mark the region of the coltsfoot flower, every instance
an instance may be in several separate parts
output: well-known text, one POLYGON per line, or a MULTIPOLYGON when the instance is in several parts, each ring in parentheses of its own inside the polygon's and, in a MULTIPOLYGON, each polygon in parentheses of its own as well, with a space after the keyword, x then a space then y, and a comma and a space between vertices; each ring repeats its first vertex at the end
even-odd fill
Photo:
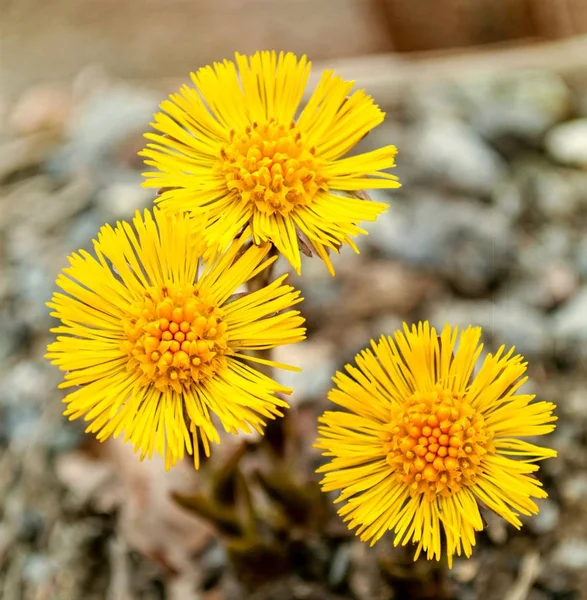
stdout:
POLYGON ((353 84, 326 70, 304 109, 297 115, 311 66, 304 55, 299 59, 291 53, 259 52, 250 57, 235 54, 236 64, 228 60, 201 69, 191 76, 195 88, 186 85, 163 102, 152 126, 158 132, 145 135, 152 141, 141 154, 156 171, 145 173, 147 187, 163 188, 157 201, 164 210, 189 211, 206 222, 205 236, 208 245, 225 247, 249 224, 254 243, 272 242, 299 274, 301 267, 300 247, 315 251, 333 273, 327 250, 337 251, 345 242, 357 250, 350 237, 365 232, 357 224, 362 221, 372 221, 387 208, 387 204, 368 201, 355 196, 360 190, 399 187, 398 178, 383 171, 394 166, 395 146, 388 146, 358 155, 344 157, 368 132, 383 121, 384 113, 362 89, 351 93, 353 84))
MULTIPOLYGON (((62 324, 51 330, 60 335, 48 347, 47 358, 67 373, 61 388, 77 388, 64 398, 69 419, 83 418, 90 423, 87 429, 101 441, 123 433, 143 458, 156 452, 164 456, 167 469, 186 454, 193 454, 197 469, 199 465, 199 439, 207 456, 211 443, 220 441, 213 414, 228 432, 262 430, 264 420, 280 416, 287 403, 275 394, 292 392, 247 364, 254 358, 243 352, 297 342, 305 337, 304 321, 298 311, 289 308, 301 301, 298 291, 283 283, 284 276, 253 293, 233 295, 241 285, 267 267, 276 257, 267 259, 270 244, 244 249, 242 240, 234 243, 227 252, 209 260, 201 259, 205 248, 200 234, 186 215, 168 216, 159 211, 135 215, 133 226, 125 222, 102 227, 94 244, 95 257, 82 250, 69 256, 70 265, 59 276, 56 283, 64 293, 56 292, 48 305, 62 324)), ((290 368, 285 365, 270 363, 277 367, 290 368)))
POLYGON ((519 439, 547 434, 555 428, 554 404, 542 401, 533 403, 534 396, 517 392, 525 380, 526 364, 521 356, 502 347, 493 355, 487 355, 476 375, 472 372, 482 350, 480 327, 469 327, 458 335, 457 328, 445 327, 440 336, 425 322, 383 338, 356 356, 356 366, 346 365, 347 374, 337 373, 329 399, 346 410, 326 412, 320 419, 318 446, 332 460, 318 470, 326 474, 322 481, 323 491, 342 490, 336 502, 347 501, 338 512, 363 541, 374 543, 390 530, 395 534, 394 545, 416 542, 416 559, 423 550, 429 558, 440 560, 443 548, 451 567, 453 554, 470 556, 475 542, 475 532, 484 528, 478 504, 491 509, 517 528, 521 526, 519 515, 533 515, 539 510, 532 498, 545 498, 547 494, 533 474, 538 468, 536 461, 556 456, 556 452, 519 439))

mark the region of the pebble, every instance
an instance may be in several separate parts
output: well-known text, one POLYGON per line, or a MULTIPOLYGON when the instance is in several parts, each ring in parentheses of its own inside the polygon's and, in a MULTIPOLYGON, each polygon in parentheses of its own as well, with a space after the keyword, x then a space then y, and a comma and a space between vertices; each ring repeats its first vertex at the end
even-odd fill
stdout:
POLYGON ((219 580, 226 568, 227 564, 227 558, 226 551, 220 543, 216 542, 203 552, 203 553, 199 560, 200 566, 202 573, 202 582, 206 588, 213 587, 209 584, 214 584, 219 580))
POLYGON ((5 421, 5 435, 9 442, 11 450, 16 454, 24 455, 28 451, 30 451, 31 445, 38 445, 40 441, 40 434, 42 425, 41 420, 41 415, 39 409, 31 404, 11 406, 5 412, 3 417, 5 421))
POLYGON ((37 265, 27 265, 19 270, 18 281, 18 297, 20 305, 19 310, 22 316, 27 323, 35 324, 35 328, 44 328, 48 329, 51 325, 49 314, 49 308, 44 304, 50 300, 53 290, 53 276, 47 272, 45 267, 37 265))
POLYGON ((51 151, 55 148, 57 140, 51 132, 40 132, 24 137, 20 137, 7 141, 0 145, 0 183, 8 181, 11 177, 16 179, 21 173, 38 168, 49 158, 51 151))
POLYGON ((89 208, 93 202, 93 198, 97 190, 96 185, 88 176, 80 175, 81 176, 75 177, 61 188, 48 197, 45 201, 50 210, 44 212, 36 218, 29 220, 29 223, 36 227, 40 234, 52 233, 57 229, 63 230, 68 226, 70 222, 75 216, 89 208))
POLYGON ((128 220, 132 219, 136 211, 141 211, 145 208, 152 208, 154 195, 153 190, 145 189, 140 186, 141 181, 138 176, 134 182, 120 182, 109 186, 102 191, 98 198, 98 203, 105 211, 110 219, 121 219, 128 220))
POLYGON ((436 287, 436 282, 434 278, 425 274, 414 272, 400 263, 388 260, 372 259, 361 264, 345 278, 341 292, 343 297, 350 298, 348 302, 334 306, 331 314, 333 319, 348 320, 353 322, 362 318, 372 318, 387 313, 393 313, 403 315, 409 315, 428 298, 433 295, 436 287))
POLYGON ((341 544, 335 552, 331 562, 328 577, 329 582, 332 587, 336 588, 344 583, 348 575, 351 561, 351 550, 348 544, 341 544))
POLYGON ((9 125, 16 134, 24 135, 44 130, 56 130, 60 132, 64 129, 73 109, 73 100, 72 95, 67 89, 60 85, 52 83, 43 83, 31 87, 24 91, 16 103, 9 117, 9 125))
POLYGON ((93 244, 92 240, 97 239, 97 235, 100 229, 105 223, 109 222, 114 225, 115 219, 109 219, 106 211, 99 206, 87 211, 72 219, 70 227, 69 227, 63 244, 64 248, 63 256, 81 248, 89 251, 93 251, 93 244))
POLYGON ((561 403, 561 409, 574 420, 579 419, 583 419, 587 420, 587 403, 585 400, 585 389, 587 389, 585 382, 579 381, 576 387, 575 387, 564 396, 564 403, 561 403))
POLYGON ((293 394, 288 400, 291 404, 310 398, 322 397, 331 386, 331 379, 336 370, 336 349, 330 341, 320 341, 315 339, 306 341, 290 346, 281 346, 274 349, 273 354, 273 361, 295 366, 301 368, 301 372, 279 369, 275 376, 281 384, 294 390, 293 394))
POLYGON ((519 270, 534 280, 542 276, 548 265, 557 264, 566 264, 572 260, 578 238, 565 225, 546 222, 529 236, 521 235, 514 259, 519 270))
POLYGON ((413 267, 428 271, 432 270, 446 278, 463 294, 474 296, 483 294, 499 276, 505 275, 512 262, 514 248, 509 219, 494 208, 469 199, 450 199, 427 191, 413 190, 413 196, 404 202, 395 204, 390 212, 380 215, 381 224, 370 231, 369 244, 378 248, 385 256, 403 260, 413 267))
POLYGON ((578 288, 579 282, 576 271, 571 264, 550 264, 545 271, 544 282, 544 287, 549 300, 546 308, 556 305, 567 300, 574 295, 578 288))
POLYGON ((556 529, 560 520, 560 508, 558 504, 549 498, 538 500, 539 513, 536 515, 526 518, 526 526, 538 535, 548 534, 556 529))
MULTIPOLYGON (((308 257, 302 256, 302 273, 300 277, 292 272, 291 266, 285 260, 280 258, 275 269, 276 273, 291 273, 288 279, 290 284, 301 290, 304 299, 303 306, 322 308, 330 306, 340 297, 342 282, 342 278, 337 276, 332 278, 322 260, 318 256, 308 257)), ((341 263, 340 259, 343 255, 352 264, 355 260, 355 254, 348 248, 343 248, 340 254, 332 253, 333 264, 338 275, 347 267, 348 263, 341 263)))
POLYGON ((584 286, 564 305, 559 308, 554 315, 553 319, 555 336, 561 351, 566 351, 570 356, 574 354, 583 357, 587 357, 587 286, 584 286))
POLYGON ((41 554, 31 554, 26 559, 23 568, 23 577, 27 582, 39 585, 47 581, 54 571, 56 566, 51 560, 41 554))
MULTIPOLYGON (((3 311, 0 307, 0 323, 2 323, 2 335, 0 335, 0 363, 4 363, 8 358, 13 359, 17 357, 20 352, 25 352, 32 340, 32 331, 30 325, 23 320, 21 316, 9 318, 5 315, 7 311, 3 311)), ((0 383, 0 390, 3 387, 0 383)))
POLYGON ((547 130, 562 120, 569 114, 572 107, 572 97, 566 82, 558 74, 541 70, 517 70, 514 74, 500 75, 492 77, 477 77, 473 80, 465 82, 460 88, 472 104, 471 117, 472 125, 485 136, 492 139, 504 136, 515 137, 531 143, 537 143, 547 130))
POLYGON ((581 538, 565 537, 556 547, 552 559, 554 564, 558 567, 575 571, 579 571, 587 569, 587 540, 581 538))
POLYGON ((473 557, 464 560, 458 557, 456 557, 454 561, 454 566, 450 573, 450 577, 462 584, 465 584, 473 580, 479 571, 480 565, 478 561, 473 557))
POLYGON ((25 508, 20 516, 20 521, 18 531, 17 533, 19 540, 28 543, 34 543, 41 534, 42 534, 44 526, 44 521, 42 515, 37 511, 25 508))
POLYGON ((552 596, 535 588, 532 588, 528 593, 526 600, 551 600, 552 596))
POLYGON ((576 246, 574 254, 575 261, 574 262, 577 268, 579 274, 583 279, 587 279, 587 236, 583 236, 576 246))
POLYGON ((461 121, 434 116, 423 121, 414 133, 414 139, 411 151, 413 162, 417 163, 422 177, 465 193, 485 197, 490 196, 496 181, 498 181, 505 175, 506 167, 499 155, 471 128, 461 121))
POLYGON ((37 404, 43 402, 43 398, 50 386, 49 371, 52 368, 47 364, 32 360, 21 360, 15 364, 7 376, 0 380, 0 387, 3 391, 3 400, 8 404, 23 406, 29 404, 37 404))
POLYGON ((561 491, 564 498, 568 503, 584 505, 585 501, 587 501, 587 473, 576 473, 565 481, 561 491))
POLYGON ((107 86, 90 95, 76 107, 67 127, 66 133, 68 141, 53 158, 51 162, 52 172, 63 175, 70 175, 81 170, 90 170, 101 182, 111 178, 112 169, 115 168, 113 157, 121 146, 125 144, 129 138, 148 130, 153 115, 157 110, 160 99, 157 94, 121 83, 107 86))
POLYGON ((492 339, 495 346, 500 346, 504 344, 508 347, 515 346, 517 351, 527 358, 532 358, 550 355, 553 350, 553 342, 548 321, 542 313, 514 299, 507 299, 494 302, 484 300, 480 301, 465 301, 440 304, 432 311, 430 322, 440 328, 446 323, 463 327, 470 325, 475 325, 483 327, 484 337, 492 339))
POLYGON ((513 296, 524 303, 544 311, 550 310, 569 300, 577 291, 580 284, 575 265, 571 261, 567 262, 545 262, 539 270, 533 275, 528 274, 520 275, 518 279, 507 286, 507 296, 513 296))
MULTIPOLYGON (((581 445, 581 440, 584 433, 584 427, 583 423, 577 420, 571 420, 565 419, 557 422, 556 428, 549 439, 549 445, 557 451, 559 455, 573 462, 582 460, 584 451, 581 445)), ((548 461, 552 464, 548 468, 554 471, 561 476, 565 471, 561 462, 553 461, 548 461)))
POLYGON ((443 82, 433 82, 429 84, 423 84, 412 90, 407 90, 407 108, 412 118, 425 118, 431 115, 441 118, 458 118, 462 115, 465 102, 462 97, 463 91, 459 88, 452 84, 443 82))
POLYGON ((587 118, 569 121, 557 126, 549 132, 545 140, 545 146, 548 153, 554 160, 562 164, 587 168, 587 118))
POLYGON ((571 219, 580 209, 580 198, 578 192, 579 187, 570 179, 566 173, 550 169, 539 173, 534 182, 537 208, 546 218, 554 220, 565 219, 571 219))
POLYGON ((515 223, 520 217, 524 210, 524 201, 520 187, 513 179, 502 179, 496 183, 492 191, 492 202, 500 213, 505 216, 510 224, 515 223))

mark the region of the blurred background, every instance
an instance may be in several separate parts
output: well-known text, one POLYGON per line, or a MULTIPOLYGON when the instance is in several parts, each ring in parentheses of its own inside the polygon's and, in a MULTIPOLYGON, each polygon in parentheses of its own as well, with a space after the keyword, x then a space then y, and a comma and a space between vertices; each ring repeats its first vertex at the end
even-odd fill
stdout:
POLYGON ((459 600, 573 600, 587 597, 587 153, 587 0, 173 0, 3 0, 0 42, 0 598, 6 600, 232 600, 453 598, 459 600), (399 147, 397 170, 404 186, 393 194, 373 193, 371 197, 391 203, 390 208, 358 243, 361 255, 344 252, 335 260, 337 278, 331 279, 320 261, 306 259, 300 280, 310 333, 307 342, 277 351, 277 359, 304 367, 304 372, 282 377, 295 391, 287 426, 272 432, 269 443, 231 438, 216 449, 211 466, 198 473, 184 463, 166 474, 160 461, 139 463, 128 448, 115 442, 99 446, 61 416, 59 373, 42 359, 52 324, 45 306, 69 252, 88 247, 101 224, 131 217, 135 209, 151 205, 152 192, 140 188, 142 134, 159 102, 202 65, 259 49, 291 50, 314 60, 313 82, 323 68, 333 68, 371 93, 387 113, 387 121, 365 139, 364 148, 392 143, 399 147), (298 506, 308 502, 300 491, 316 489, 315 417, 325 409, 331 375, 373 338, 418 320, 482 325, 488 352, 502 344, 515 345, 530 363, 527 389, 558 404, 558 428, 547 440, 561 456, 544 464, 539 475, 551 496, 520 532, 489 515, 472 559, 457 560, 452 571, 410 558, 385 540, 371 550, 347 533, 331 510, 313 527, 298 506), (214 487, 220 466, 231 482, 238 470, 265 518, 273 549, 255 564, 253 548, 234 545, 234 533, 192 495, 214 487), (184 509, 171 499, 171 492, 182 493, 184 509), (287 469, 293 481, 278 478, 287 469))

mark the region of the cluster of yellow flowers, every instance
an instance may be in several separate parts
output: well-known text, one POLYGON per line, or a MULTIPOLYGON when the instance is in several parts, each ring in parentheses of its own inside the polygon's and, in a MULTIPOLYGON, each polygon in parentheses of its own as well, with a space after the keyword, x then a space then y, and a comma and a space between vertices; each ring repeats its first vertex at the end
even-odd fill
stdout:
MULTIPOLYGON (((218 422, 228 433, 259 431, 289 406, 281 397, 292 392, 258 369, 255 364, 291 369, 254 353, 305 339, 304 318, 293 307, 302 300, 298 291, 285 283, 286 275, 270 281, 270 267, 280 253, 300 274, 301 252, 319 256, 334 276, 329 254, 347 244, 357 251, 351 237, 364 232, 358 223, 375 220, 387 206, 361 198, 360 190, 400 187, 396 177, 385 171, 394 166, 394 145, 347 157, 349 152, 385 115, 364 91, 352 91, 352 84, 326 70, 303 109, 299 111, 311 65, 290 53, 263 52, 201 69, 192 75, 193 87, 185 86, 162 103, 142 155, 153 171, 146 173, 146 185, 160 190, 155 210, 99 230, 93 255, 80 250, 70 256, 49 306, 60 323, 46 356, 66 373, 61 388, 75 388, 64 399, 70 419, 83 418, 99 440, 122 434, 142 456, 164 455, 167 469, 190 453, 198 469, 201 451, 210 454, 210 442, 219 443, 218 422), (240 290, 249 281, 248 294, 240 290)), ((364 540, 375 542, 392 529, 396 545, 412 541, 431 558, 469 554, 483 524, 477 504, 482 503, 519 528, 519 516, 538 512, 533 499, 547 496, 534 474, 537 462, 556 453, 518 438, 546 434, 554 429, 553 404, 517 392, 525 380, 526 363, 510 349, 487 355, 477 373, 472 373, 482 351, 480 328, 470 327, 461 333, 447 325, 440 334, 423 322, 371 343, 342 374, 337 372, 329 399, 344 410, 328 411, 320 418, 318 446, 330 460, 322 467, 324 492, 341 490, 337 501, 346 501, 339 512, 364 540)))

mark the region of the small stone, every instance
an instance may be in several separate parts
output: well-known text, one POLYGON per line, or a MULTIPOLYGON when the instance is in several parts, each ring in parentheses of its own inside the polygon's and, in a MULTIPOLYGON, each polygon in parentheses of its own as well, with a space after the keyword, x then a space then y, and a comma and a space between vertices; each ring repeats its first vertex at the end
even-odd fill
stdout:
MULTIPOLYGON (((441 81, 434 81, 430 83, 424 83, 406 91, 407 95, 406 105, 410 115, 416 118, 420 118, 432 115, 439 117, 452 118, 458 118, 460 112, 462 108, 461 104, 462 98, 454 97, 459 95, 460 90, 455 90, 454 86, 447 82, 441 81)), ((399 143, 398 148, 403 147, 399 143)))
POLYGON ((335 348, 331 342, 313 339, 289 346, 279 346, 273 350, 273 360, 301 368, 301 372, 288 371, 280 369, 276 376, 281 384, 294 390, 293 395, 289 397, 290 403, 294 404, 299 401, 311 398, 321 397, 331 386, 331 378, 336 371, 335 348))
POLYGON ((538 174, 534 181, 537 208, 541 211, 544 216, 550 219, 569 219, 580 209, 579 198, 574 183, 565 173, 548 170, 538 174))
MULTIPOLYGON (((2 334, 0 337, 0 364, 9 357, 17 357, 19 353, 23 353, 27 350, 31 343, 33 338, 31 327, 27 322, 23 320, 21 315, 17 317, 12 314, 10 319, 0 309, 0 322, 2 325, 2 334)), ((0 391, 2 386, 0 383, 0 391)))
POLYGON ((559 567, 566 569, 579 571, 587 569, 587 540, 580 538, 569 538, 567 537, 560 542, 554 551, 552 561, 559 567))
POLYGON ((467 295, 476 296, 484 294, 499 277, 512 265, 513 243, 509 219, 495 209, 473 200, 461 199, 456 200, 423 191, 403 202, 397 202, 389 212, 380 216, 378 226, 370 231, 368 243, 389 258, 401 259, 416 268, 432 270, 448 279, 459 291, 467 295))
POLYGON ((5 434, 9 440, 11 449, 16 455, 24 456, 26 452, 30 450, 32 440, 40 441, 40 437, 42 430, 42 425, 38 407, 29 404, 23 405, 10 406, 3 415, 5 434))
POLYGON ((560 509, 557 503, 547 497, 538 501, 538 506, 539 510, 538 514, 525 518, 526 524, 536 535, 544 535, 555 530, 558 525, 560 518, 560 509))
POLYGON ((508 347, 515 346, 517 351, 527 358, 544 356, 552 352, 552 338, 548 322, 541 312, 531 307, 512 299, 505 299, 494 302, 484 300, 480 301, 454 302, 438 305, 431 315, 431 322, 441 329, 446 322, 463 327, 471 325, 481 326, 485 336, 493 339, 496 345, 504 344, 508 347))
POLYGON ((389 336, 393 335, 397 331, 401 330, 403 325, 403 320, 395 314, 383 314, 371 321, 371 322, 369 339, 378 340, 382 335, 389 336))
MULTIPOLYGON (((584 426, 582 422, 577 420, 571 421, 567 419, 558 421, 556 428, 549 439, 549 445, 558 452, 559 456, 563 457, 568 460, 575 461, 582 460, 583 450, 580 441, 584 433, 584 426)), ((561 466, 561 460, 557 461, 547 461, 545 468, 547 467, 551 473, 555 473, 559 476, 563 475, 565 472, 561 466)))
POLYGON ((54 571, 56 566, 47 557, 40 554, 31 554, 26 559, 23 569, 23 579, 28 582, 40 586, 47 581, 54 571))
POLYGON ((576 271, 570 265, 564 264, 552 264, 546 269, 544 279, 544 287, 550 301, 549 305, 551 306, 559 304, 567 300, 574 295, 578 288, 579 283, 576 271))
POLYGON ((157 94, 120 83, 109 85, 91 94, 77 106, 68 124, 67 133, 69 140, 52 159, 51 168, 56 174, 67 175, 85 169, 91 170, 101 180, 113 178, 111 171, 115 166, 115 157, 121 147, 131 138, 147 130, 158 105, 157 94))
POLYGON ((116 183, 104 189, 99 196, 98 201, 112 219, 123 219, 130 220, 134 215, 135 211, 142 211, 143 209, 151 206, 154 196, 153 191, 140 187, 140 181, 138 180, 133 183, 116 183))
POLYGON ((474 557, 465 560, 455 557, 453 568, 450 573, 450 576, 457 580, 459 583, 464 584, 471 582, 476 576, 481 565, 474 557))
POLYGON ((38 326, 49 326, 49 309, 45 306, 45 302, 50 301, 53 283, 45 268, 37 265, 25 265, 19 270, 17 279, 18 285, 17 291, 20 303, 20 313, 25 318, 28 323, 34 323, 38 326))
POLYGON ((6 181, 20 177, 19 173, 27 172, 33 169, 38 169, 49 157, 56 144, 57 140, 52 133, 43 132, 39 132, 27 136, 9 140, 0 146, 0 182, 6 181))
POLYGON ((351 560, 351 552, 348 544, 341 544, 337 549, 332 559, 328 576, 330 585, 335 588, 341 585, 347 579, 351 560))
POLYGON ((577 292, 579 285, 579 277, 573 265, 563 262, 548 262, 543 263, 542 269, 538 269, 536 273, 524 273, 520 275, 519 279, 508 286, 508 294, 533 307, 545 311, 549 311, 570 299, 577 292))
POLYGON ((340 296, 341 276, 355 265, 358 258, 351 248, 343 246, 340 253, 331 252, 330 256, 337 276, 333 278, 329 273, 323 261, 318 256, 308 257, 302 257, 302 276, 295 274, 287 261, 282 256, 278 260, 274 271, 279 274, 286 272, 290 274, 289 283, 302 291, 305 307, 331 307, 340 296))
POLYGON ((551 596, 535 588, 532 588, 528 593, 526 600, 550 600, 551 596))
POLYGON ((99 501, 101 493, 109 485, 117 485, 111 481, 115 479, 111 465, 105 461, 96 460, 79 450, 57 456, 55 463, 55 471, 58 478, 72 494, 77 505, 81 507, 88 504, 97 498, 99 501))
POLYGON ((570 121, 559 125, 550 131, 546 138, 545 143, 546 149, 550 156, 559 163, 574 166, 578 166, 587 168, 587 118, 570 121))
POLYGON ((14 132, 21 135, 28 134, 43 130, 53 130, 62 131, 72 111, 72 95, 62 86, 50 83, 43 83, 29 88, 21 95, 13 109, 9 119, 9 123, 14 132))
POLYGON ((48 364, 39 363, 32 360, 23 360, 14 365, 8 377, 4 378, 0 383, 4 389, 4 400, 7 404, 11 403, 15 405, 23 406, 28 404, 33 405, 42 403, 47 390, 50 389, 49 377, 48 373, 51 368, 48 364))
POLYGON ((580 241, 579 241, 575 250, 575 263, 579 272, 580 276, 587 279, 587 236, 583 236, 580 241))
POLYGON ((587 357, 587 286, 585 286, 570 299, 567 303, 557 310, 554 316, 554 330, 556 338, 561 350, 566 351, 570 356, 574 355, 583 357, 587 357))
POLYGON ((374 549, 363 543, 351 544, 350 550, 352 567, 349 574, 349 588, 354 597, 360 600, 377 600, 390 597, 389 595, 381 596, 379 592, 384 589, 383 582, 383 575, 382 570, 378 564, 378 557, 374 549))
POLYGON ((46 202, 46 198, 52 194, 54 189, 54 183, 50 178, 43 174, 37 174, 16 182, 4 187, 0 196, 0 229, 8 229, 14 226, 15 221, 26 219, 37 216, 37 212, 47 212, 45 211, 38 211, 38 207, 46 202))
POLYGON ((341 295, 349 300, 342 305, 333 306, 331 316, 332 320, 340 319, 342 321, 374 317, 388 312, 405 315, 409 314, 433 294, 436 288, 436 282, 434 278, 424 274, 416 273, 400 263, 387 260, 370 260, 358 265, 357 269, 347 275, 343 283, 341 295))
POLYGON ((576 387, 571 390, 565 397, 564 402, 560 403, 560 408, 574 420, 579 419, 583 419, 587 420, 587 403, 585 400, 585 390, 587 387, 584 382, 579 382, 576 387))
POLYGON ((510 179, 502 179, 496 183, 492 191, 492 202, 502 215, 506 217, 510 223, 514 223, 522 214, 524 209, 524 200, 519 185, 514 181, 510 179))
POLYGON ((1 92, 0 95, 0 136, 4 136, 7 132, 7 123, 8 119, 7 116, 8 112, 8 108, 6 98, 1 92))
POLYGON ((461 86, 461 90, 467 85, 468 98, 473 101, 474 109, 471 116, 472 123, 483 135, 492 139, 507 136, 512 136, 531 143, 536 143, 546 131, 568 115, 572 106, 572 99, 570 91, 562 77, 555 73, 539 70, 521 70, 512 75, 501 75, 494 77, 477 77, 472 81, 467 81, 461 86))
POLYGON ((31 545, 41 534, 44 527, 44 523, 42 515, 36 511, 27 509, 22 512, 18 532, 18 537, 20 541, 31 545))
POLYGON ((566 501, 573 504, 579 504, 583 505, 587 498, 587 474, 583 473, 577 473, 565 481, 562 487, 562 494, 566 501))
POLYGON ((214 586, 218 581, 227 567, 227 555, 222 545, 216 542, 204 551, 199 560, 200 567, 202 572, 202 581, 203 587, 207 589, 214 586))
POLYGON ((486 533, 492 542, 498 545, 503 545, 508 540, 508 531, 507 524, 503 518, 491 511, 486 510, 482 512, 487 524, 486 533))
POLYGON ((546 223, 544 227, 535 232, 530 236, 521 236, 518 250, 515 257, 519 270, 534 278, 538 278, 542 276, 545 270, 545 266, 555 264, 567 264, 572 259, 577 239, 567 225, 546 223))
POLYGON ((45 203, 50 210, 43 211, 41 215, 37 215, 30 219, 30 223, 34 225, 40 233, 45 233, 52 234, 57 229, 67 225, 74 217, 92 205, 93 197, 96 191, 96 186, 90 178, 85 176, 79 176, 74 178, 61 188, 45 199, 45 203))
POLYGON ((491 149, 475 131, 456 119, 433 117, 423 122, 419 130, 414 132, 415 139, 412 151, 423 176, 438 182, 442 182, 460 191, 481 196, 490 196, 494 185, 505 175, 505 166, 499 155, 491 149))
POLYGON ((76 251, 81 248, 88 250, 93 254, 93 241, 97 236, 100 229, 108 219, 105 211, 98 207, 82 213, 70 220, 65 242, 66 252, 76 251))

